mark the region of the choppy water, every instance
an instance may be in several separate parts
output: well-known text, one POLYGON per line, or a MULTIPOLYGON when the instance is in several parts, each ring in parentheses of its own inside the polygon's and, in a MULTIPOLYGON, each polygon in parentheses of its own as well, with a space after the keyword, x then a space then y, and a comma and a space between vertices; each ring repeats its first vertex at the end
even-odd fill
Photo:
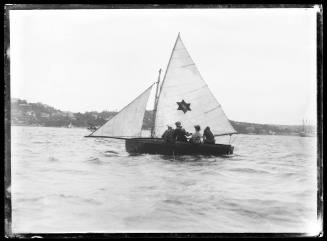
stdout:
POLYGON ((71 128, 23 127, 13 126, 12 131, 12 222, 13 232, 310 232, 314 226, 316 219, 316 139, 291 136, 238 135, 234 141, 235 153, 232 157, 216 157, 186 156, 173 158, 159 155, 128 156, 122 140, 83 138, 89 132, 85 129, 71 128))

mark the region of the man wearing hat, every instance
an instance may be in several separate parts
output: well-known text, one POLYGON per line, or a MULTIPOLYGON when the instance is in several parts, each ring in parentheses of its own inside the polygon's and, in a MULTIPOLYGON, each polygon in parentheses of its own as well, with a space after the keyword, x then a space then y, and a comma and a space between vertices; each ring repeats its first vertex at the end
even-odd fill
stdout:
POLYGON ((184 128, 182 128, 181 124, 182 123, 178 121, 174 124, 176 125, 176 129, 174 131, 174 137, 176 141, 188 142, 187 141, 187 136, 191 135, 190 134, 186 132, 184 128))

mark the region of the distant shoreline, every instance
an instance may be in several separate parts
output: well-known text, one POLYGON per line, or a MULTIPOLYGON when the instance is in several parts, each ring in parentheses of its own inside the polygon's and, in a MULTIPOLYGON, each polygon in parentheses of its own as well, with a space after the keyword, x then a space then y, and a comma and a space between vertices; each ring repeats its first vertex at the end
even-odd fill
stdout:
MULTIPOLYGON (((119 112, 114 111, 106 111, 98 112, 94 111, 82 113, 75 113, 67 111, 62 111, 42 103, 29 103, 25 100, 15 98, 11 100, 11 126, 28 126, 57 127, 68 128, 71 126, 75 128, 86 128, 92 126, 100 127, 119 112)), ((230 122, 238 134, 257 135, 273 135, 298 136, 303 130, 303 126, 299 125, 286 125, 264 124, 260 124, 234 121, 230 120, 230 122)), ((146 110, 143 121, 142 130, 150 130, 153 124, 153 111, 146 110)), ((315 126, 307 126, 308 130, 315 133, 315 126)))

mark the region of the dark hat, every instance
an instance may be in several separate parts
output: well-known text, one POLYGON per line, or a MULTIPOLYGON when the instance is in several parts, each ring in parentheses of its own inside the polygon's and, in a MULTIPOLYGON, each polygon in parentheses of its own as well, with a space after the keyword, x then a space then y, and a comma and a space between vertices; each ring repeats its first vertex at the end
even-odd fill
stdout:
POLYGON ((194 128, 198 130, 200 130, 200 126, 199 125, 195 125, 194 128))

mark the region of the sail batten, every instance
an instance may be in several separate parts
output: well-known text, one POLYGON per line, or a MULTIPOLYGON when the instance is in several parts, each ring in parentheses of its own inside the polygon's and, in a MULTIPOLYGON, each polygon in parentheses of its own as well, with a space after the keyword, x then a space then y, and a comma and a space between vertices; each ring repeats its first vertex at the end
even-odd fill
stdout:
POLYGON ((195 125, 200 125, 204 128, 209 126, 214 135, 223 135, 232 133, 236 133, 226 116, 221 106, 209 89, 207 84, 203 79, 195 64, 184 45, 179 35, 178 35, 168 64, 160 91, 158 101, 155 124, 155 136, 160 137, 167 127, 167 125, 173 125, 177 121, 181 121, 184 128, 189 131, 193 131, 195 125), (186 110, 185 104, 188 106, 186 110))
POLYGON ((121 110, 120 112, 110 119, 102 126, 89 135, 95 137, 95 136, 102 137, 106 136, 109 137, 122 137, 127 138, 137 137, 141 136, 141 130, 145 111, 149 96, 153 85, 152 85, 135 99, 121 110))

